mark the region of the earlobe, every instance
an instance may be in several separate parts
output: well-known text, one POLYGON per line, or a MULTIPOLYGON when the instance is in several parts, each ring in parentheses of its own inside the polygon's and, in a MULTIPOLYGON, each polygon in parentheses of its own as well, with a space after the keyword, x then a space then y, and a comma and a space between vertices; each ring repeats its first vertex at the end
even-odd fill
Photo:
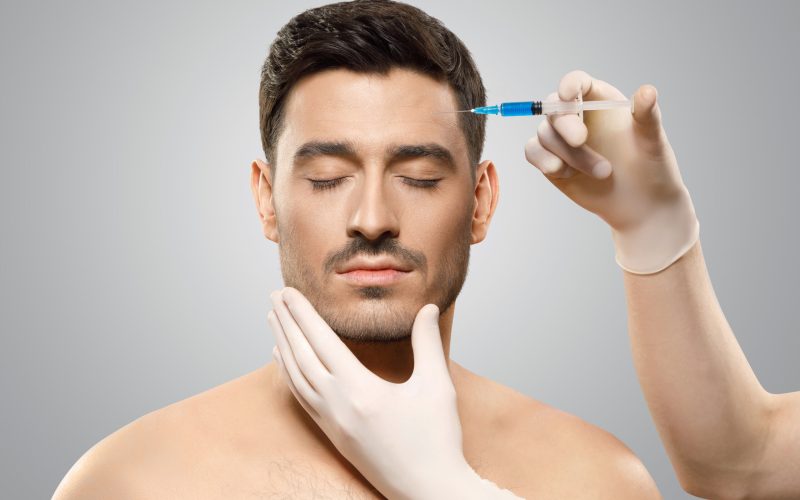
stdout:
POLYGON ((251 189, 264 235, 273 242, 279 243, 277 228, 277 221, 273 201, 273 193, 271 179, 271 166, 261 159, 255 159, 251 165, 251 189))
POLYGON ((476 174, 477 178, 475 189, 475 205, 472 223, 472 244, 481 242, 485 237, 499 199, 499 182, 495 167, 491 160, 487 160, 478 165, 476 174))

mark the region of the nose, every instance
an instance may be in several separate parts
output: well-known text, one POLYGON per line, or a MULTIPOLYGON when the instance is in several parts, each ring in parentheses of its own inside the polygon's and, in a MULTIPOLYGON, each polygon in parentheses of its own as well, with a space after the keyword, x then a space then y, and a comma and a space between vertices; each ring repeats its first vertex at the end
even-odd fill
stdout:
POLYGON ((354 206, 347 228, 348 237, 354 238, 360 236, 368 240, 374 241, 389 237, 396 238, 399 233, 399 227, 398 218, 393 207, 391 196, 385 192, 384 180, 382 176, 366 176, 362 184, 352 193, 355 197, 354 206))

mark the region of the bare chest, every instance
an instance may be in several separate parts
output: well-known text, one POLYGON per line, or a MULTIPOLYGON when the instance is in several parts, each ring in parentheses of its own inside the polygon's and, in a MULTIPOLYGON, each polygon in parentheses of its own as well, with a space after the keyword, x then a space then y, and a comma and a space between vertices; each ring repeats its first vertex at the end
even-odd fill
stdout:
POLYGON ((200 499, 330 499, 355 500, 380 499, 385 498, 376 490, 349 464, 344 465, 323 455, 284 454, 278 451, 274 453, 261 453, 257 456, 250 455, 240 456, 223 454, 198 456, 195 460, 172 465, 169 473, 160 472, 153 473, 158 477, 148 480, 147 491, 141 491, 141 498, 200 499))
MULTIPOLYGON (((260 453, 256 456, 248 454, 243 456, 207 453, 191 461, 169 467, 169 473, 164 470, 148 480, 147 491, 142 491, 141 498, 200 499, 316 499, 367 500, 385 498, 350 464, 341 456, 315 450, 311 453, 288 452, 260 453)), ((494 465, 502 465, 500 457, 474 456, 466 458, 483 477, 501 485, 507 482, 502 470, 494 465)))
MULTIPOLYGON (((234 460, 209 468, 201 468, 183 476, 185 478, 203 479, 196 484, 182 484, 187 498, 298 499, 315 499, 368 500, 385 498, 351 465, 332 460, 325 456, 276 455, 263 459, 246 461, 234 460)), ((482 477, 501 485, 512 486, 502 469, 487 464, 499 465, 500 461, 485 457, 466 457, 482 477)))

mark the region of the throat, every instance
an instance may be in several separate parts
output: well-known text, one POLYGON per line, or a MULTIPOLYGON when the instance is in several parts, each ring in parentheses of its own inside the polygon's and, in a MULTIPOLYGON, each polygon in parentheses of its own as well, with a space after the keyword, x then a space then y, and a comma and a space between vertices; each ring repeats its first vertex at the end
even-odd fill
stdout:
MULTIPOLYGON (((374 374, 389 382, 402 383, 408 380, 414 371, 414 354, 411 337, 392 342, 360 342, 340 337, 342 341, 362 364, 374 374)), ((451 366, 449 355, 451 332, 455 303, 439 317, 439 334, 442 344, 443 355, 448 366, 451 366)), ((423 336, 432 332, 422 332, 423 336)))
POLYGON ((404 382, 413 374, 414 360, 411 338, 391 342, 358 342, 347 339, 341 339, 362 364, 374 374, 389 382, 398 383, 404 382))

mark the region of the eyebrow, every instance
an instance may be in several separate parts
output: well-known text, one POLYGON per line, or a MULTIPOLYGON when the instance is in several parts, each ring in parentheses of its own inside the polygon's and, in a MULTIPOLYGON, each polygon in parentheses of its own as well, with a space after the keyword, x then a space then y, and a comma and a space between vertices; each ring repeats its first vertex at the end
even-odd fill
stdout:
MULTIPOLYGON (((388 151, 388 163, 420 158, 431 158, 452 171, 456 170, 456 164, 453 154, 445 147, 436 143, 426 143, 424 144, 404 144, 391 147, 388 151)), ((354 144, 349 141, 311 141, 303 144, 297 149, 294 155, 294 162, 298 163, 322 156, 333 156, 356 160, 358 156, 354 144)))
POLYGON ((418 158, 432 158, 452 171, 456 171, 456 164, 453 156, 447 148, 435 143, 426 143, 428 144, 410 145, 400 145, 391 149, 390 154, 390 162, 407 160, 418 158))
POLYGON ((299 162, 321 156, 336 156, 349 158, 353 158, 357 157, 354 145, 348 141, 311 141, 305 143, 298 148, 294 155, 294 162, 299 162))

